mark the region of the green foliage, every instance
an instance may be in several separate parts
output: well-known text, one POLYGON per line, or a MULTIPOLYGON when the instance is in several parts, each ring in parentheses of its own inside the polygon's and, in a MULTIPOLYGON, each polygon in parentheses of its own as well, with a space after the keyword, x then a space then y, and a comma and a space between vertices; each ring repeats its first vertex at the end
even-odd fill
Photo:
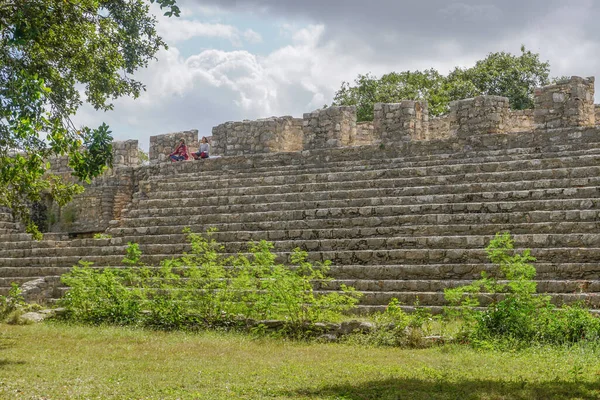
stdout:
POLYGON ((376 313, 372 316, 374 327, 370 333, 354 335, 348 338, 349 341, 378 346, 411 347, 419 347, 423 346, 423 338, 429 334, 433 318, 429 309, 417 306, 414 310, 414 312, 409 314, 402 310, 400 302, 394 297, 389 303, 384 312, 376 313))
POLYGON ((422 71, 407 71, 399 73, 393 72, 384 75, 379 79, 370 74, 360 75, 355 79, 355 86, 351 86, 348 82, 343 82, 341 89, 335 94, 333 105, 357 105, 357 121, 368 121, 373 120, 373 108, 375 103, 394 103, 403 100, 427 100, 429 104, 429 112, 433 115, 443 114, 446 110, 449 100, 444 90, 445 78, 434 69, 422 71))
POLYGON ((536 260, 530 254, 530 250, 524 250, 522 254, 514 253, 514 242, 508 232, 495 236, 486 249, 489 260, 499 266, 497 275, 489 276, 482 272, 482 278, 469 285, 446 290, 445 295, 446 299, 452 306, 456 307, 464 322, 462 336, 467 340, 482 346, 511 343, 520 346, 535 343, 546 343, 553 344, 572 343, 582 340, 597 340, 600 336, 600 320, 589 312, 581 303, 557 309, 550 301, 550 296, 536 294, 537 286, 534 280, 536 273, 535 268, 529 263, 536 260), (484 311, 477 311, 473 307, 479 306, 478 297, 483 295, 490 296, 491 303, 484 311))
POLYGON ((373 120, 373 109, 375 102, 394 103, 404 100, 427 100, 430 115, 436 116, 448 113, 450 101, 457 100, 483 95, 496 95, 508 97, 513 109, 533 108, 533 92, 536 87, 548 84, 549 64, 540 60, 538 55, 522 47, 520 57, 505 52, 491 53, 484 59, 477 62, 475 66, 466 69, 456 68, 446 77, 435 70, 392 72, 384 75, 378 79, 371 74, 359 75, 352 84, 343 81, 341 88, 337 91, 332 105, 357 105, 357 121, 373 120))
MULTIPOLYGON (((111 133, 107 125, 103 124, 94 129, 87 127, 76 128, 70 119, 83 103, 80 93, 85 93, 85 100, 97 109, 112 110, 112 99, 130 95, 136 98, 145 87, 132 77, 135 71, 146 66, 160 48, 167 47, 155 31, 156 20, 149 12, 149 5, 142 0, 5 0, 0 4, 0 205, 9 207, 25 224, 28 232, 40 239, 40 233, 31 217, 28 205, 39 200, 42 193, 48 193, 61 207, 82 190, 81 186, 71 182, 66 182, 49 172, 48 160, 53 156, 68 156, 75 177, 84 182, 102 173, 111 163, 111 133)), ((178 16, 180 11, 173 0, 157 0, 167 16, 178 16)))
POLYGON ((95 239, 109 239, 113 237, 109 234, 101 233, 97 233, 92 237, 95 239))
POLYGON ((25 305, 24 299, 22 295, 22 291, 16 283, 12 283, 9 291, 7 296, 0 296, 0 321, 4 320, 19 309, 25 305))
POLYGON ((540 61, 539 55, 527 50, 522 45, 521 55, 517 56, 504 52, 491 53, 483 60, 478 61, 474 67, 465 69, 457 68, 448 75, 451 99, 457 100, 456 95, 471 97, 478 95, 493 95, 509 97, 511 108, 519 110, 533 108, 533 92, 535 88, 549 84, 549 63, 540 61))
POLYGON ((126 254, 122 261, 125 265, 134 266, 141 265, 141 259, 142 253, 137 243, 129 242, 126 250, 126 254))
POLYGON ((148 153, 147 153, 140 148, 138 150, 138 155, 139 163, 142 164, 149 161, 149 157, 148 153))
POLYGON ((63 302, 66 306, 68 318, 86 323, 96 324, 105 323, 123 325, 135 323, 140 314, 140 297, 138 292, 129 289, 125 284, 127 280, 116 270, 108 268, 102 270, 92 269, 91 263, 81 262, 67 274, 60 279, 71 288, 65 295, 63 302))
POLYGON ((164 329, 206 326, 228 326, 234 324, 245 324, 247 319, 279 319, 296 328, 308 323, 339 319, 342 313, 353 308, 360 297, 353 288, 343 287, 340 293, 318 294, 313 289, 313 282, 317 280, 323 285, 327 283, 328 263, 314 265, 306 261, 307 253, 296 249, 291 258, 292 268, 275 263, 275 255, 271 252, 272 244, 264 241, 249 244, 250 257, 242 255, 227 257, 221 255, 223 248, 212 236, 214 230, 209 230, 206 235, 200 235, 186 231, 192 250, 180 258, 163 260, 158 268, 146 267, 141 261, 141 252, 137 244, 130 242, 123 263, 130 267, 124 269, 106 268, 97 270, 86 264, 75 268, 63 277, 63 282, 71 288, 60 302, 67 310, 67 318, 86 323, 139 324, 164 329))

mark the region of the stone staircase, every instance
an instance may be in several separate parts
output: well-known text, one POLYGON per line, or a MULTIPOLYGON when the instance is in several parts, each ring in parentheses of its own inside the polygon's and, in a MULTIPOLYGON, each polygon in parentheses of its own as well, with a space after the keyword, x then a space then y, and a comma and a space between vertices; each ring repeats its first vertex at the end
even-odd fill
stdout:
POLYGON ((0 234, 4 234, 16 232, 20 231, 19 225, 15 222, 11 212, 7 209, 3 207, 0 207, 0 234))
POLYGON ((331 260, 334 282, 326 287, 315 283, 319 290, 338 290, 341 284, 351 285, 363 293, 361 311, 382 309, 393 297, 410 306, 416 302, 437 309, 444 305, 443 289, 468 283, 479 277, 481 271, 496 268, 487 261, 484 248, 496 232, 511 231, 519 249, 530 248, 535 256, 539 291, 551 293, 557 305, 582 300, 600 310, 600 129, 589 128, 533 133, 475 136, 453 141, 413 142, 384 147, 370 146, 305 152, 235 157, 143 167, 138 171, 138 189, 129 205, 107 231, 111 239, 68 239, 68 235, 48 234, 42 242, 31 241, 26 234, 0 230, 0 295, 7 291, 11 281, 20 283, 44 276, 58 285, 59 277, 80 260, 119 267, 129 241, 139 243, 146 263, 156 264, 163 258, 180 255, 188 249, 182 229, 189 226, 197 233, 216 226, 216 237, 229 253, 245 252, 249 240, 271 240, 280 260, 284 262, 296 246, 309 252, 309 259, 316 261, 331 260))

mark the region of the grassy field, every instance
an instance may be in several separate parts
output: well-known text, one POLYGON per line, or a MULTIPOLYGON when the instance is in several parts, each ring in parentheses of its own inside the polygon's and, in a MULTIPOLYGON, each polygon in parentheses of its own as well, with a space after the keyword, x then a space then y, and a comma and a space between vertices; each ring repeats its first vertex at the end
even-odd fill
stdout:
POLYGON ((450 346, 421 350, 406 350, 391 348, 372 348, 335 344, 310 344, 271 339, 259 339, 233 334, 208 333, 194 334, 157 332, 119 328, 101 328, 70 326, 53 324, 23 326, 0 325, 0 399, 346 399, 600 399, 600 348, 582 347, 567 349, 538 348, 519 352, 478 351, 462 346, 450 346))

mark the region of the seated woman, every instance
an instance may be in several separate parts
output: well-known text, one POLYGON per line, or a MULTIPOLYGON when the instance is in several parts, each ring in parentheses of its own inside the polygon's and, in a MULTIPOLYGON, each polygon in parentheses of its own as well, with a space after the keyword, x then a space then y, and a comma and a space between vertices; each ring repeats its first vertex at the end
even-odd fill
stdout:
POLYGON ((189 155, 187 147, 184 139, 181 139, 179 143, 174 152, 169 155, 169 159, 170 158, 172 162, 179 161, 187 160, 189 159, 189 155))
POLYGON ((193 158, 196 160, 206 158, 210 157, 209 156, 210 146, 206 137, 202 137, 200 147, 197 153, 192 153, 193 158))

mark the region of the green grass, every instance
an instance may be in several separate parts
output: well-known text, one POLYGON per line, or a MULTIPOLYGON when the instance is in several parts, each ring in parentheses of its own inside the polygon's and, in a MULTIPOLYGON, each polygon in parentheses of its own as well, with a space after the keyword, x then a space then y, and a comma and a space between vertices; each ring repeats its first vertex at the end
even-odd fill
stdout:
POLYGON ((468 347, 455 345, 422 350, 407 350, 392 348, 373 348, 336 344, 311 344, 272 339, 254 339, 248 336, 210 332, 193 334, 179 332, 167 333, 112 327, 97 328, 54 324, 40 324, 25 326, 0 325, 0 399, 329 399, 593 399, 600 398, 600 347, 536 348, 519 352, 476 351, 468 347))

